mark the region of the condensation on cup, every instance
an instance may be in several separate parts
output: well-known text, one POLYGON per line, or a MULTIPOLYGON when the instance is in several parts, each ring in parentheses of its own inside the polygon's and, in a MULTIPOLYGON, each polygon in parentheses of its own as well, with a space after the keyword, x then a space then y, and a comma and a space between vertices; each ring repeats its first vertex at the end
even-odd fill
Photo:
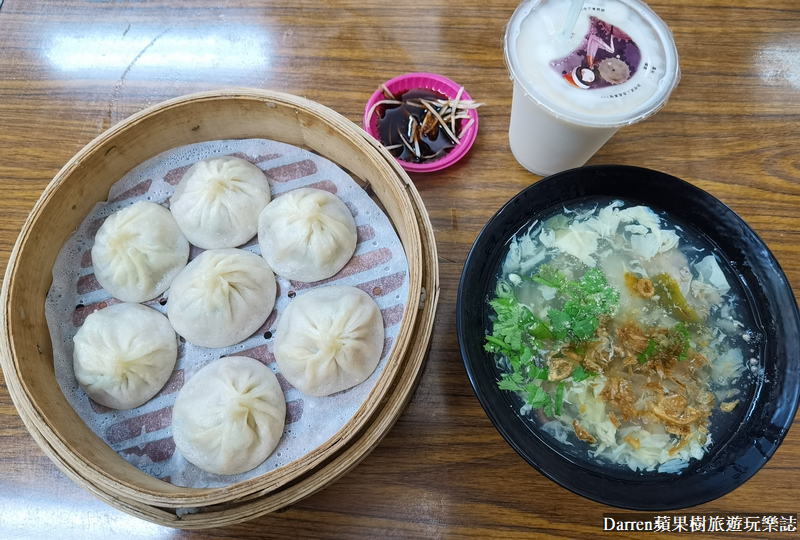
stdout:
POLYGON ((677 50, 670 29, 647 5, 636 0, 591 0, 584 2, 571 35, 560 41, 557 36, 565 21, 570 5, 570 0, 529 0, 518 7, 508 25, 505 38, 505 58, 514 84, 509 136, 512 153, 521 165, 535 174, 546 175, 583 165, 621 127, 639 122, 658 111, 665 103, 680 79, 677 50))

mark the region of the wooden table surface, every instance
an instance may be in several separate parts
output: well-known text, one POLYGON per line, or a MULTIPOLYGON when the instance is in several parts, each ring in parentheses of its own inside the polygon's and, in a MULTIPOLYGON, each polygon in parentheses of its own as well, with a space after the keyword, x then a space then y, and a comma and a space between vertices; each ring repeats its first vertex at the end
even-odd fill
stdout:
MULTIPOLYGON (((507 138, 512 88, 503 59, 503 29, 517 3, 513 0, 342 1, 328 0, 152 0, 6 0, 0 9, 0 269, 4 268, 25 218, 53 175, 85 144, 117 122, 154 103, 192 92, 234 85, 290 92, 320 102, 359 123, 366 101, 380 82, 408 71, 437 72, 464 84, 473 97, 487 104, 480 112, 480 133, 468 157, 445 171, 412 177, 428 208, 438 244, 442 291, 428 362, 411 404, 376 450, 343 479, 283 512, 228 528, 190 533, 157 526, 129 516, 98 501, 65 477, 43 454, 25 430, 4 386, 0 383, 0 538, 143 538, 503 538, 539 536, 640 538, 643 533, 602 533, 602 514, 613 509, 581 498, 547 480, 519 457, 492 427, 472 391, 461 360, 455 332, 455 305, 458 281, 470 246, 489 217, 519 190, 540 179, 517 164, 510 151, 507 138)), ((793 0, 657 0, 650 5, 671 26, 681 57, 682 80, 665 108, 650 120, 621 130, 588 162, 648 166, 681 177, 712 193, 739 213, 769 245, 796 290, 800 292, 800 4, 793 0)), ((793 429, 770 462, 742 488, 690 512, 797 512, 800 507, 800 430, 793 429)), ((728 538, 759 537, 758 533, 726 533, 728 538)))

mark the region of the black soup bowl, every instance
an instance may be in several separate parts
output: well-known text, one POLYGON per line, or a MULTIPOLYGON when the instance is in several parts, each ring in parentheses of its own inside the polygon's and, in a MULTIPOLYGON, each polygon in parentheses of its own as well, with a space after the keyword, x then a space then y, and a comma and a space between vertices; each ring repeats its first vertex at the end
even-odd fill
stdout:
POLYGON ((710 194, 676 177, 648 169, 626 166, 589 166, 558 173, 533 184, 514 197, 493 216, 480 233, 468 257, 460 281, 457 304, 457 328, 462 357, 474 391, 490 420, 515 451, 546 477, 577 494, 608 505, 635 510, 662 511, 691 507, 720 497, 742 485, 768 461, 782 441, 796 413, 800 388, 800 316, 797 303, 783 270, 762 240, 735 212, 710 194), (624 467, 601 463, 564 446, 519 412, 522 402, 514 393, 498 389, 500 374, 492 354, 483 349, 492 311, 487 302, 493 296, 497 275, 511 238, 533 219, 545 218, 566 206, 618 198, 629 204, 643 204, 703 238, 727 267, 726 273, 739 281, 754 324, 763 337, 758 355, 763 374, 749 386, 736 422, 722 437, 717 437, 702 460, 692 459, 680 473, 636 472, 624 467))

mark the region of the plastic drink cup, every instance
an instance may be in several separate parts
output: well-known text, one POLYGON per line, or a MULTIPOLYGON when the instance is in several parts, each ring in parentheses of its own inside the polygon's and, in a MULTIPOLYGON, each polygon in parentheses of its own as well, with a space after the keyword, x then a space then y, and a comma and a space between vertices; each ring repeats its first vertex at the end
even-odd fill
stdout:
POLYGON ((547 175, 582 165, 623 126, 637 123, 657 112, 665 103, 680 79, 677 50, 669 27, 645 4, 637 0, 585 0, 571 36, 561 42, 557 36, 562 27, 570 6, 570 0, 529 0, 520 5, 512 16, 505 35, 505 59, 514 84, 509 135, 512 153, 521 165, 535 174, 547 175))

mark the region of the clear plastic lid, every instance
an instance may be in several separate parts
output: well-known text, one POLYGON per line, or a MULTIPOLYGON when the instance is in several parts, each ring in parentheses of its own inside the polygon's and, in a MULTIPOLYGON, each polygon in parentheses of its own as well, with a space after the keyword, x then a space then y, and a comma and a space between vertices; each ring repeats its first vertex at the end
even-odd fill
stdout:
POLYGON ((586 0, 570 37, 562 42, 556 37, 564 23, 570 4, 570 0, 529 0, 518 7, 508 25, 505 38, 505 57, 512 80, 522 88, 528 97, 560 119, 586 126, 615 127, 637 123, 662 108, 680 79, 677 50, 669 27, 645 4, 637 0, 586 0))

